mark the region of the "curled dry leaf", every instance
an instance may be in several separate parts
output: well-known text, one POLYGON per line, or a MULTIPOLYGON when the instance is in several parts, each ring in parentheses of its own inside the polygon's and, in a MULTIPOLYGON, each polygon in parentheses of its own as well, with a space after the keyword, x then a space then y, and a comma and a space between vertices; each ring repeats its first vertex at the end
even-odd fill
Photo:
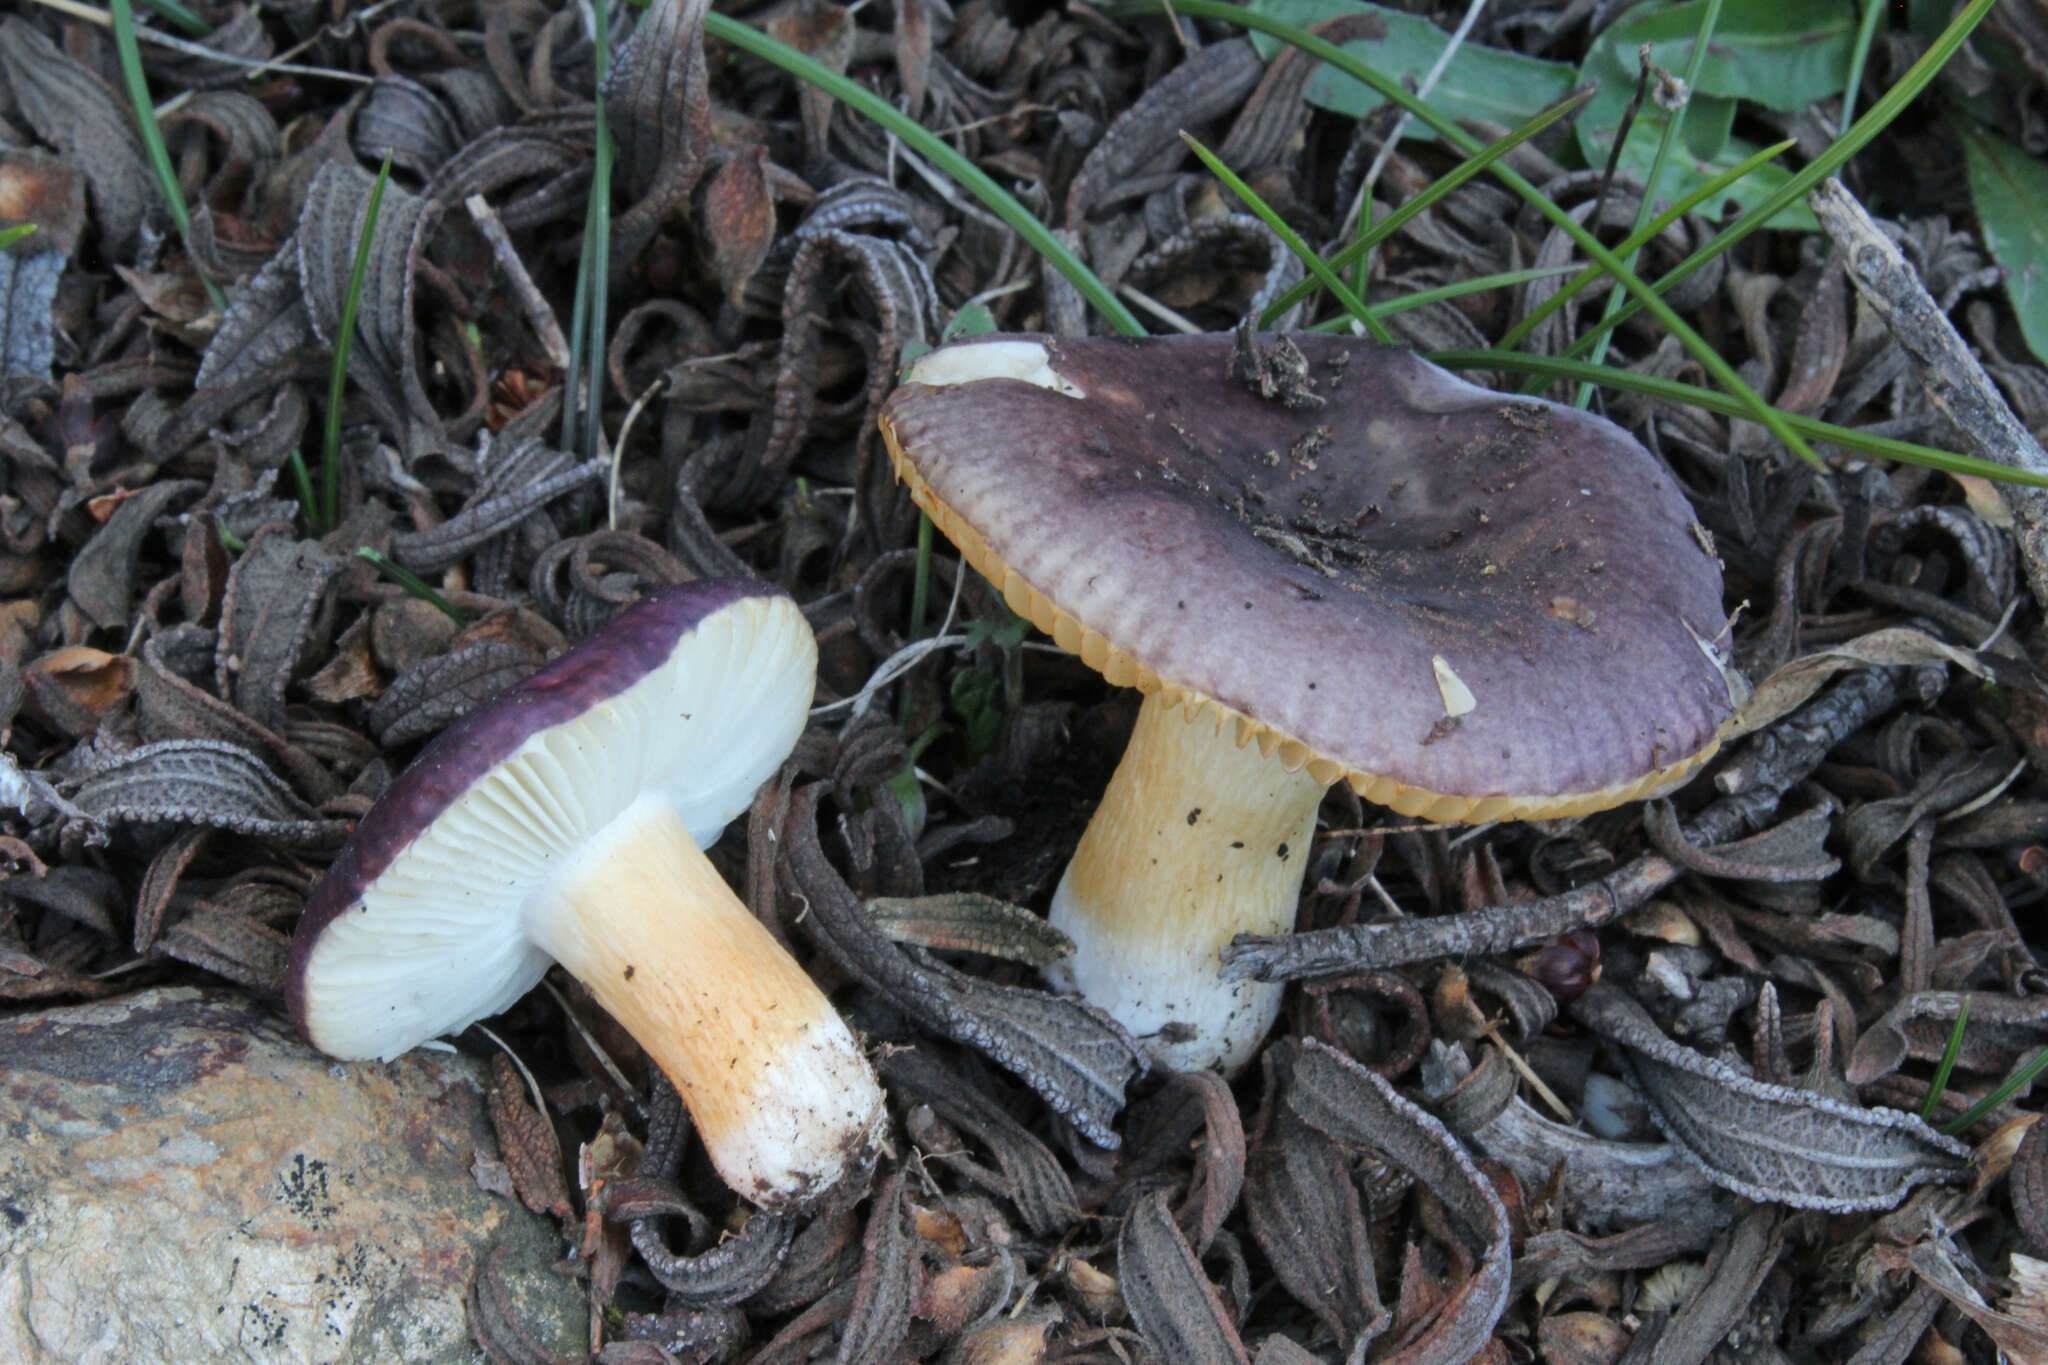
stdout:
MULTIPOLYGON (((413 296, 415 271, 426 240, 440 219, 441 206, 392 183, 385 186, 367 253, 347 370, 388 432, 399 438, 408 465, 441 444, 441 421, 421 384, 416 353, 413 296)), ((335 349, 376 177, 355 164, 324 163, 309 185, 296 232, 298 279, 311 332, 330 352, 335 349)))
POLYGON ((347 833, 346 822, 322 819, 249 751, 234 744, 211 740, 171 740, 145 745, 95 765, 73 797, 79 808, 105 825, 158 822, 182 825, 199 825, 274 839, 289 845, 315 847, 337 846, 347 833))
POLYGON ((1277 1057, 1267 1063, 1268 1087, 1260 1133, 1249 1154, 1244 1193, 1247 1218, 1252 1234, 1287 1291, 1321 1320, 1349 1352, 1370 1341, 1386 1327, 1390 1317, 1379 1298, 1370 1239, 1361 1200, 1346 1157, 1333 1139, 1304 1120, 1286 1103, 1292 1069, 1277 1057))
POLYGON ((949 951, 973 951, 1041 968, 1072 954, 1075 945, 1068 936, 1031 911, 987 895, 971 892, 957 892, 906 898, 878 897, 867 901, 868 912, 882 932, 896 942, 949 951))
POLYGON ((231 698, 242 712, 267 728, 282 730, 285 720, 285 691, 298 672, 329 602, 329 590, 344 562, 312 540, 298 540, 287 526, 274 526, 256 534, 230 570, 223 600, 216 654, 219 694, 231 698))
POLYGON ((1208 1365, 1250 1365, 1250 1357, 1213 1284, 1209 1281, 1171 1213, 1166 1192, 1158 1192, 1141 1199, 1125 1221, 1118 1240, 1118 1276, 1131 1317, 1160 1361, 1201 1361, 1208 1365))
POLYGON ((922 1025, 972 1047, 1020 1077, 1095 1144, 1111 1149, 1121 1144, 1111 1122, 1122 1106, 1124 1085, 1142 1067, 1142 1055, 1126 1033, 1107 1016, 1080 1001, 967 976, 927 957, 914 956, 884 938, 818 844, 816 810, 828 784, 818 783, 796 790, 783 828, 781 864, 788 884, 809 906, 803 928, 850 975, 922 1025))
POLYGON ((904 1099, 929 1105, 940 1118, 980 1142, 997 1163, 1005 1185, 995 1191, 1015 1203, 1028 1229, 1036 1236, 1054 1238, 1070 1228, 1078 1215, 1078 1202, 1070 1179, 1052 1151, 966 1077, 937 1059, 927 1048, 916 1048, 888 1054, 881 1063, 884 1078, 904 1099))
POLYGON ((156 214, 160 199, 129 109, 91 68, 73 58, 23 19, 12 17, 0 22, 0 67, 15 104, 38 134, 60 150, 87 178, 104 246, 124 258, 135 245, 145 223, 156 214))
POLYGON ((493 1056, 488 1108, 501 1153, 518 1196, 532 1211, 551 1215, 566 1226, 573 1213, 563 1172, 560 1146, 552 1122, 531 1103, 522 1077, 509 1057, 500 1051, 493 1056))
POLYGON ((637 256, 670 210, 684 203, 703 172, 706 151, 712 142, 709 91, 702 32, 709 0, 654 0, 613 58, 602 96, 609 127, 618 147, 618 175, 634 203, 614 220, 612 252, 622 265, 637 256))
MULTIPOLYGON (((37 245, 34 238, 0 254, 0 378, 26 377, 49 382, 55 342, 52 310, 68 256, 58 250, 27 251, 21 248, 37 245)), ((0 211, 0 224, 6 223, 7 215, 0 211)))
POLYGON ((1474 1266, 1473 1275, 1443 1298, 1441 1310, 1425 1331, 1390 1359, 1404 1365, 1463 1365, 1487 1346, 1508 1300, 1511 1270, 1509 1221, 1501 1197, 1442 1123, 1398 1094, 1388 1082, 1333 1048, 1311 1040, 1302 1045, 1292 1065, 1286 1104, 1300 1119, 1342 1145, 1373 1149, 1413 1176, 1442 1203, 1474 1266))
POLYGON ((1806 1091, 1757 1081, 1723 1062, 1678 1045, 1661 1033, 1641 1006, 1616 987, 1602 983, 1572 1003, 1572 1016, 1620 1050, 1660 1126, 1697 1161, 1713 1182, 1747 1198, 1839 1213, 1893 1207, 1917 1184, 1960 1180, 1967 1172, 1968 1147, 1935 1131, 1915 1116, 1900 1110, 1862 1108, 1806 1091))

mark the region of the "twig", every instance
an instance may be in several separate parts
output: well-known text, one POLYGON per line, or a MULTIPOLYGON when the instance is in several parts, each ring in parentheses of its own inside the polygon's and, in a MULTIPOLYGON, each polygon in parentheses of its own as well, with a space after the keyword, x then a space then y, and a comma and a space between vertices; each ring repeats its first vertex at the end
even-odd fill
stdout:
POLYGON ((569 347, 551 307, 534 282, 494 210, 481 194, 474 194, 465 199, 465 208, 491 248, 494 259, 505 274, 531 327, 557 371, 566 371, 569 363, 569 347))
POLYGON ((611 451, 607 504, 607 529, 614 531, 618 529, 620 474, 624 451, 633 426, 645 407, 653 398, 667 389, 668 381, 666 375, 658 377, 643 390, 630 407, 621 424, 618 438, 611 451))
MULTIPOLYGON (((300 65, 274 59, 257 59, 239 55, 147 28, 138 26, 136 34, 139 41, 191 56, 249 69, 253 75, 276 72, 364 85, 374 84, 374 77, 339 69, 300 65)), ((32 0, 38 5, 103 28, 112 28, 112 16, 106 10, 71 0, 32 0)))
MULTIPOLYGON (((1913 362, 1930 403, 1954 425, 1973 456, 2038 474, 2048 474, 2048 453, 2013 414, 1975 356, 1899 250, 1838 179, 1830 178, 1814 189, 1807 200, 1826 232, 1845 250, 1851 280, 1913 362)), ((2000 490, 2014 510, 2018 541, 2035 601, 2048 604, 2048 490, 2016 485, 2000 490)))

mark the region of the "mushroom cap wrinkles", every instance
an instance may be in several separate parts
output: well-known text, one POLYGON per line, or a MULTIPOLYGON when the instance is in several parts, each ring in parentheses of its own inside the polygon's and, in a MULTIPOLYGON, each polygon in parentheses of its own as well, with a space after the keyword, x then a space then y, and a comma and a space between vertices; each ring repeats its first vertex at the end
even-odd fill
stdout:
POLYGON ((796 604, 769 583, 732 579, 693 582, 650 595, 503 694, 445 728, 370 808, 310 898, 291 944, 285 993, 292 1018, 316 1045, 338 1057, 387 1057, 506 1008, 538 981, 550 962, 521 931, 522 909, 591 835, 650 792, 667 798, 700 846, 710 845, 784 759, 804 725, 815 678, 815 644, 796 604))
POLYGON ((1368 798, 1432 818, 1474 820, 1580 814, 1672 786, 1710 755, 1735 708, 1719 568, 1683 494, 1659 462, 1616 425, 1568 406, 1483 390, 1395 346, 1297 333, 1299 407, 1234 378, 1229 334, 1149 339, 982 337, 936 350, 911 366, 880 419, 893 460, 919 503, 1019 611, 1110 679, 1237 722, 1239 743, 1252 738, 1325 782, 1346 777, 1368 798))

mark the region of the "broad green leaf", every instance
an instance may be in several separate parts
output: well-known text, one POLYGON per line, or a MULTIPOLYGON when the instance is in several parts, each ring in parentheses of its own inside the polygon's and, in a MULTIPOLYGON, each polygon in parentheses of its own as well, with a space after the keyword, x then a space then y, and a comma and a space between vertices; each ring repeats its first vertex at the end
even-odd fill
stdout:
POLYGON ((2038 359, 2048 363, 2048 165, 2023 150, 1964 121, 1957 121, 1965 149, 1969 185, 1988 249, 2005 271, 2011 303, 2028 345, 2038 359))
MULTIPOLYGON (((1428 97, 1431 106, 1453 120, 1481 119, 1504 126, 1516 126, 1568 94, 1575 87, 1572 67, 1468 42, 1459 47, 1428 97)), ((1355 0, 1252 0, 1249 10, 1306 28, 1342 15, 1369 12, 1385 24, 1385 37, 1347 43, 1344 49, 1393 78, 1419 81, 1429 73, 1451 36, 1421 17, 1355 0)), ((1305 96, 1310 104, 1356 118, 1384 103, 1379 93, 1325 66, 1312 77, 1305 96)), ((1278 39, 1256 32, 1251 36, 1261 55, 1270 61, 1284 45, 1278 39)), ((1430 130, 1411 121, 1405 136, 1426 139, 1433 136, 1430 130)))
MULTIPOLYGON (((1841 90, 1853 49, 1855 10, 1830 0, 1726 0, 1686 116, 1685 141, 1694 157, 1680 164, 1684 173, 1660 187, 1662 194, 1677 195, 1751 154, 1755 147, 1728 136, 1738 100, 1750 100, 1781 111, 1795 111, 1841 90)), ((1579 81, 1598 90, 1577 123, 1581 149, 1589 164, 1604 166, 1639 77, 1639 46, 1651 44, 1651 61, 1668 71, 1683 71, 1690 62, 1705 0, 1635 12, 1596 38, 1580 70, 1579 81)), ((1637 114, 1619 164, 1640 179, 1647 172, 1669 116, 1652 99, 1646 98, 1637 114)), ((1784 185, 1789 173, 1773 166, 1731 187, 1726 198, 1747 210, 1784 185)), ((1775 215, 1772 227, 1811 231, 1818 226, 1802 205, 1775 215)))
MULTIPOLYGON (((1692 154, 1689 147, 1676 151, 1668 164, 1658 197, 1661 203, 1673 200, 1754 155, 1759 149, 1744 139, 1726 138, 1717 155, 1707 159, 1692 154)), ((1717 198, 1701 204, 1697 211, 1709 218, 1719 220, 1727 203, 1745 211, 1761 203, 1790 180, 1791 172, 1776 163, 1757 168, 1727 187, 1717 198)), ((1618 164, 1619 171, 1641 182, 1647 179, 1663 129, 1663 120, 1647 122, 1639 119, 1628 139, 1618 164)), ((1803 204, 1793 204, 1772 217, 1768 226, 1792 231, 1816 231, 1819 224, 1803 204)), ((1693 119, 1687 118, 1688 133, 1693 119)))

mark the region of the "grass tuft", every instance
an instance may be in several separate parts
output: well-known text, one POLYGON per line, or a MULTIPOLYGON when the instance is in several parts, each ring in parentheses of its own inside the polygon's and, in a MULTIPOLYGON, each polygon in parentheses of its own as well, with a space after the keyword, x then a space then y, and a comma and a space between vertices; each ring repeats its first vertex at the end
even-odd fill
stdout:
POLYGON ((306 505, 308 520, 316 535, 333 528, 339 520, 340 425, 348 362, 367 263, 392 163, 388 153, 376 178, 358 236, 348 289, 344 301, 332 362, 325 419, 319 499, 306 505))

